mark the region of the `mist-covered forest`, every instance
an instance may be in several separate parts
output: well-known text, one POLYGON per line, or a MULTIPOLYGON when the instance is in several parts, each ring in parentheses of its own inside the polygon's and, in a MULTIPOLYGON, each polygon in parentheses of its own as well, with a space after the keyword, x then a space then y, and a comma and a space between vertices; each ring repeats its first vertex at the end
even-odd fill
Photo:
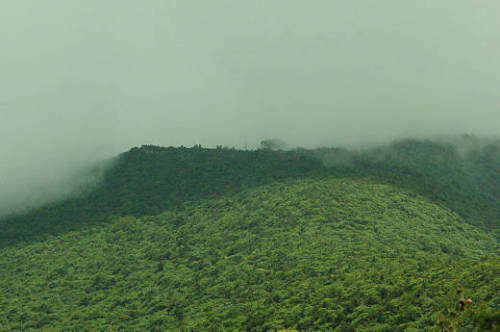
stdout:
POLYGON ((244 151, 226 147, 207 149, 199 145, 189 148, 146 146, 132 149, 105 163, 102 182, 90 192, 1 220, 1 281, 0 321, 4 330, 96 331, 101 330, 200 331, 275 331, 286 329, 307 331, 494 331, 500 322, 499 297, 500 260, 498 256, 500 140, 462 136, 451 140, 403 140, 372 149, 354 150, 335 148, 283 150, 265 140, 262 149, 244 151), (459 288, 474 302, 463 312, 458 310, 459 288))
POLYGON ((0 0, 0 331, 130 331, 373 332, 463 332, 500 331, 500 2, 496 0, 348 0, 251 0, 142 0, 0 0))

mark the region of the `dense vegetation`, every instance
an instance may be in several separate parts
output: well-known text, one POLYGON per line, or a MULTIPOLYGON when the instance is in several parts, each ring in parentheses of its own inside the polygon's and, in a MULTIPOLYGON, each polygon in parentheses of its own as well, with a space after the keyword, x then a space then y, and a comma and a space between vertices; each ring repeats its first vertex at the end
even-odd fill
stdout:
POLYGON ((460 331, 493 330, 500 325, 500 264, 498 240, 500 221, 500 141, 463 137, 458 141, 401 141, 382 148, 354 151, 333 149, 274 151, 271 146, 253 152, 222 148, 164 148, 148 146, 133 149, 119 156, 105 174, 100 186, 86 195, 52 204, 25 214, 0 220, 0 330, 95 331, 262 331, 292 328, 304 331, 451 331, 454 323, 460 331), (464 313, 457 313, 455 289, 462 285, 474 304, 464 313))
POLYGON ((407 140, 394 143, 387 147, 371 149, 355 153, 337 149, 321 149, 315 152, 333 168, 339 171, 345 167, 356 176, 369 176, 379 181, 389 183, 418 193, 441 205, 456 211, 470 223, 484 226, 489 230, 498 232, 500 225, 500 140, 481 140, 468 136, 463 136, 453 140, 443 141, 429 141, 407 140))
POLYGON ((445 142, 408 140, 397 142, 383 148, 371 149, 359 152, 340 149, 273 151, 269 149, 246 151, 225 148, 205 149, 198 146, 191 148, 166 148, 147 146, 132 149, 116 158, 114 167, 107 169, 109 162, 105 163, 105 174, 101 185, 95 190, 81 198, 73 198, 41 208, 17 217, 0 218, 0 247, 22 242, 43 239, 48 235, 54 235, 107 221, 110 215, 122 216, 129 215, 139 216, 156 214, 177 207, 184 202, 223 196, 258 186, 286 179, 307 178, 323 178, 330 175, 353 178, 370 178, 377 182, 390 184, 419 194, 444 207, 449 208, 458 213, 469 223, 481 226, 498 235, 500 229, 500 140, 483 140, 465 136, 456 144, 445 142))
POLYGON ((44 239, 46 235, 54 235, 98 223, 107 222, 109 215, 131 215, 138 216, 156 214, 167 209, 175 208, 184 202, 232 193, 278 180, 310 176, 323 168, 320 160, 290 152, 256 151, 240 151, 232 149, 203 149, 199 147, 189 148, 163 148, 152 146, 144 146, 140 148, 135 148, 121 155, 114 161, 115 165, 107 171, 100 186, 89 194, 81 198, 71 199, 44 207, 23 215, 0 220, 0 247, 23 241, 44 239))
POLYGON ((419 331, 431 328, 457 286, 464 285, 475 302, 494 307, 500 300, 500 262, 493 252, 497 242, 484 232, 467 224, 456 214, 426 201, 420 197, 393 188, 364 181, 326 179, 321 181, 302 180, 265 186, 235 196, 186 205, 181 209, 143 218, 126 217, 114 219, 103 227, 95 227, 84 232, 74 232, 43 242, 3 250, 0 265, 2 273, 2 293, 0 323, 6 330, 45 328, 52 331, 117 330, 260 331, 293 327, 305 331, 404 331, 412 328, 419 331))

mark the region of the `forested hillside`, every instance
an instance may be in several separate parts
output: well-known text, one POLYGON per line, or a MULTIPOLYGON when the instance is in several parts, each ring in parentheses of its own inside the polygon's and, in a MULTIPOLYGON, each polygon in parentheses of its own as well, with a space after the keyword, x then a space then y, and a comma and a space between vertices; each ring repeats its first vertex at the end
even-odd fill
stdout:
POLYGON ((421 194, 442 206, 446 206, 460 214, 470 223, 484 226, 491 230, 499 231, 500 223, 500 139, 481 140, 471 136, 462 136, 457 138, 439 141, 423 140, 407 140, 396 142, 386 147, 370 149, 359 152, 351 152, 335 149, 320 149, 315 152, 328 165, 338 171, 346 167, 351 172, 357 176, 369 176, 377 180, 395 185, 421 194))
POLYGON ((290 328, 307 331, 431 331, 437 320, 492 329, 498 317, 500 261, 495 253, 496 241, 486 233, 468 224, 454 212, 439 207, 418 196, 398 190, 394 187, 357 180, 327 178, 323 180, 295 180, 272 184, 220 199, 185 205, 180 209, 142 218, 126 217, 109 220, 103 227, 95 227, 82 232, 72 232, 46 241, 2 250, 0 261, 1 275, 0 330, 104 331, 269 331, 290 328), (454 307, 457 286, 464 286, 476 306, 458 319, 442 310, 454 307))
POLYGON ((81 198, 73 198, 47 206, 17 217, 0 218, 0 247, 22 241, 30 241, 107 221, 110 215, 121 216, 130 215, 139 216, 156 214, 164 210, 175 208, 184 202, 217 197, 280 180, 299 178, 322 178, 326 176, 373 179, 377 182, 390 184, 422 195, 433 201, 458 213, 469 223, 485 227, 490 231, 498 233, 500 226, 500 140, 482 140, 472 137, 463 137, 455 144, 448 142, 405 140, 384 147, 358 151, 350 151, 343 149, 330 149, 278 151, 268 149, 245 151, 225 148, 207 149, 197 146, 190 148, 165 148, 150 146, 135 148, 117 157, 112 168, 106 169, 103 181, 97 189, 81 198))
POLYGON ((500 323, 500 263, 498 239, 500 224, 500 140, 465 137, 438 141, 403 140, 382 147, 359 150, 332 148, 279 150, 267 143, 261 150, 247 151, 219 147, 215 149, 144 146, 125 152, 113 160, 113 166, 94 170, 104 175, 99 186, 91 191, 20 215, 0 219, 0 330, 97 331, 270 331, 288 328, 303 331, 455 331, 489 331, 497 329, 500 323), (457 310, 457 287, 463 287, 473 302, 463 313, 457 310))

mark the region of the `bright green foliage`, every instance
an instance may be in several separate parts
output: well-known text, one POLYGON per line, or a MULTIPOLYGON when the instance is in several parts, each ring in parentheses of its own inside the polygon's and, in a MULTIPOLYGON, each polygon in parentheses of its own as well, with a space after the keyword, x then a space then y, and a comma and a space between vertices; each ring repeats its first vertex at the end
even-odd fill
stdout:
POLYGON ((0 250, 0 331, 20 330, 73 331, 273 331, 286 329, 304 331, 439 331, 435 324, 442 311, 454 304, 456 287, 462 285, 474 302, 468 313, 471 317, 459 331, 472 331, 474 326, 492 330, 498 325, 500 297, 500 263, 497 240, 481 228, 469 224, 456 213, 412 192, 366 180, 328 177, 320 179, 289 179, 214 199, 187 200, 183 205, 153 216, 111 218, 108 223, 49 237, 44 241, 21 243, 0 250))
POLYGON ((25 214, 0 220, 0 331, 23 330, 69 331, 260 331, 284 330, 317 331, 440 331, 439 325, 459 331, 489 331, 498 329, 500 318, 500 265, 498 239, 500 224, 500 142, 464 137, 460 143, 406 140, 381 148, 355 152, 339 149, 276 151, 271 150, 239 151, 233 149, 167 148, 148 146, 133 149, 119 156, 99 187, 84 197, 72 198, 25 214), (464 313, 456 315, 456 289, 458 285, 465 287, 474 304, 464 313))
POLYGON ((451 302, 448 307, 443 310, 438 316, 436 323, 437 328, 442 332, 446 332, 469 331, 473 329, 475 331, 496 331, 500 330, 500 310, 496 310, 483 304, 478 308, 471 310, 470 309, 473 302, 472 299, 463 297, 463 289, 459 287, 454 301, 451 302))

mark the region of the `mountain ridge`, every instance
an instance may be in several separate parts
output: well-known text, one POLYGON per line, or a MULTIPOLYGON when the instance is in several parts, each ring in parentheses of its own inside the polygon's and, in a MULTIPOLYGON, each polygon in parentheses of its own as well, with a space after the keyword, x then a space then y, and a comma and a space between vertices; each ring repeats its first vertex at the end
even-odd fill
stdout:
POLYGON ((470 223, 481 226, 500 235, 500 141, 490 140, 480 145, 472 138, 462 138, 480 147, 464 154, 451 144, 427 140, 409 140, 399 141, 385 147, 358 151, 325 148, 316 150, 298 149, 287 151, 275 151, 268 149, 246 151, 226 148, 206 149, 198 145, 192 148, 165 148, 154 146, 144 146, 132 149, 117 157, 112 167, 106 165, 104 170, 95 169, 97 173, 103 173, 103 179, 99 185, 82 197, 71 198, 36 209, 23 215, 0 218, 0 247, 24 241, 34 241, 47 235, 59 234, 84 227, 89 224, 106 222, 109 216, 157 214, 163 210, 173 208, 185 202, 237 193, 242 190, 285 179, 308 178, 322 178, 330 176, 371 179, 377 182, 391 184, 427 197, 433 201, 458 213, 470 223), (462 165, 467 161, 467 169, 462 165))

